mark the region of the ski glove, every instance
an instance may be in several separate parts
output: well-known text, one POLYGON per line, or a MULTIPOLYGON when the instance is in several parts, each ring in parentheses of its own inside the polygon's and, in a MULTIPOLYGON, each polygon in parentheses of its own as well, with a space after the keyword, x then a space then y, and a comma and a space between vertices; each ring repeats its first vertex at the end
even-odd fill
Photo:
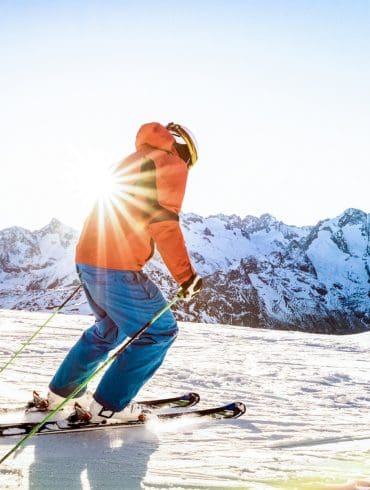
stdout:
POLYGON ((181 286, 178 291, 178 296, 179 294, 180 298, 188 302, 201 290, 202 286, 202 279, 199 275, 195 274, 190 278, 190 279, 181 284, 181 286))

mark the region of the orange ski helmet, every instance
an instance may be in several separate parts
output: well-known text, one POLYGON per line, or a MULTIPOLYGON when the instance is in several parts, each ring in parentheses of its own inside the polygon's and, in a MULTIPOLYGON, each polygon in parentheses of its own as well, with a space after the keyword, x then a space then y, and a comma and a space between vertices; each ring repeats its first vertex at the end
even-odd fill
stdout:
POLYGON ((166 127, 169 131, 174 137, 176 141, 175 145, 176 149, 180 155, 186 163, 189 169, 194 166, 197 161, 198 157, 198 146, 196 140, 191 131, 182 125, 171 122, 166 127))

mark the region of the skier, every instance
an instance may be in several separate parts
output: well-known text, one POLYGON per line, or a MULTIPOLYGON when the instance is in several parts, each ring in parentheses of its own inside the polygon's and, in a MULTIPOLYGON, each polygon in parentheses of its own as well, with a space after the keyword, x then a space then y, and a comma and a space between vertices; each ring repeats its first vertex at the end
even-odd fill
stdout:
MULTIPOLYGON (((108 355, 109 351, 115 348, 128 337, 132 337, 136 331, 167 304, 157 286, 141 270, 153 255, 155 245, 174 279, 180 286, 184 299, 188 301, 202 288, 202 280, 191 264, 179 223, 179 214, 184 196, 188 172, 197 160, 197 144, 189 130, 179 124, 169 123, 166 127, 156 122, 145 124, 139 129, 136 139, 136 151, 117 165, 112 172, 115 183, 115 189, 110 196, 99 199, 85 222, 76 250, 76 267, 88 301, 96 319, 94 325, 85 331, 69 352, 50 382, 46 403, 49 410, 54 409, 88 377, 108 355)), ((84 392, 80 392, 80 402, 68 420, 98 422, 111 417, 122 420, 139 419, 143 414, 143 407, 132 401, 140 389, 153 375, 163 361, 178 332, 177 323, 172 313, 168 310, 121 354, 113 362, 103 376, 91 400, 84 392)))

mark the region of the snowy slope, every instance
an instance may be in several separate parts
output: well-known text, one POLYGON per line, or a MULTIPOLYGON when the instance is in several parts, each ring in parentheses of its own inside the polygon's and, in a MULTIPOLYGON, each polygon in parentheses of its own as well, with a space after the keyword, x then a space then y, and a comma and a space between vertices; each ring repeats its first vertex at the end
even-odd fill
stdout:
MULTIPOLYGON (((0 466, 0 488, 49 490, 108 489, 136 490, 141 489, 241 489, 272 490, 278 488, 291 489, 319 489, 323 483, 343 483, 349 479, 370 479, 370 371, 368 367, 370 333, 347 336, 328 336, 302 333, 184 323, 181 327, 179 337, 158 373, 140 395, 145 398, 176 394, 185 390, 197 390, 202 396, 201 406, 238 399, 244 400, 247 405, 247 413, 241 420, 155 428, 151 431, 144 429, 33 438, 23 450, 0 466), (347 434, 359 440, 339 442, 347 434), (299 446, 282 448, 291 443, 299 446), (322 443, 329 438, 331 443, 322 443)), ((59 315, 0 378, 0 412, 11 404, 18 404, 27 399, 33 387, 43 391, 58 364, 84 328, 91 324, 91 316, 59 315)), ((0 367, 45 318, 46 314, 1 310, 0 315, 0 367)), ((0 454, 4 455, 19 438, 0 439, 0 454)))
MULTIPOLYGON (((300 228, 286 225, 266 213, 259 218, 218 215, 205 218, 194 214, 183 214, 182 225, 193 262, 199 272, 205 279, 205 290, 193 305, 177 307, 177 317, 186 321, 198 321, 212 323, 229 323, 239 325, 302 330, 329 333, 347 333, 366 330, 370 328, 370 215, 355 209, 348 209, 338 217, 321 221, 316 226, 300 228)), ((60 304, 77 283, 73 260, 74 247, 79 233, 55 220, 44 228, 34 232, 15 227, 0 231, 0 307, 39 310, 54 304, 60 304)), ((173 294, 175 286, 159 256, 155 255, 147 269, 168 296, 173 294)), ((69 308, 71 312, 89 313, 84 298, 81 294, 69 308)))

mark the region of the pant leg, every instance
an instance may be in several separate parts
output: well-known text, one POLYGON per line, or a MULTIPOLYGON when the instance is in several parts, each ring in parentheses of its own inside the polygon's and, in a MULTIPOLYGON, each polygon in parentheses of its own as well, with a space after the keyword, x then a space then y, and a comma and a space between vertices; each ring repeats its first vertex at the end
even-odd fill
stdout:
MULTIPOLYGON (((146 382, 151 378, 162 363, 169 348, 175 340, 178 330, 176 321, 171 311, 168 310, 122 353, 113 361, 101 380, 94 395, 95 399, 108 410, 117 411, 121 410, 131 401, 146 382)), ((132 336, 160 310, 167 304, 158 288, 142 273, 135 273, 136 283, 122 289, 124 298, 120 305, 110 304, 109 315, 119 325, 122 317, 125 323, 127 335, 132 336), (126 308, 120 309, 121 304, 125 303, 126 308), (131 294, 130 300, 127 299, 129 290, 131 294)))
MULTIPOLYGON (((131 337, 159 311, 166 305, 166 301, 156 286, 142 272, 104 270, 96 267, 79 264, 80 276, 88 294, 88 299, 98 318, 94 326, 87 330, 72 349, 52 380, 50 387, 53 391, 63 396, 69 393, 93 372, 101 361, 106 359, 108 351, 121 343, 127 336, 131 337)), ((162 363, 168 349, 175 339, 178 330, 176 321, 169 309, 138 339, 130 345, 125 352, 115 359, 103 377, 94 396, 107 409, 117 411, 123 409, 162 363)))
MULTIPOLYGON (((117 411, 122 410, 136 395, 142 387, 154 374, 161 365, 169 348, 175 340, 177 333, 177 329, 173 323, 171 330, 166 329, 165 333, 152 329, 151 332, 145 333, 138 339, 133 342, 126 350, 115 359, 101 380, 94 395, 95 399, 108 410, 117 411)), ((156 327, 160 329, 162 325, 158 319, 156 327)))
MULTIPOLYGON (((109 317, 102 307, 97 304, 93 299, 89 291, 89 284, 80 275, 85 293, 86 297, 95 316, 96 320, 93 326, 86 330, 78 341, 69 352, 61 364, 54 376, 49 385, 50 390, 61 396, 66 397, 73 391, 97 369, 100 363, 106 359, 109 351, 115 347, 124 340, 125 336, 123 330, 119 336, 119 330, 116 324, 109 317)), ((86 386, 78 395, 82 395, 86 389, 86 386)))

